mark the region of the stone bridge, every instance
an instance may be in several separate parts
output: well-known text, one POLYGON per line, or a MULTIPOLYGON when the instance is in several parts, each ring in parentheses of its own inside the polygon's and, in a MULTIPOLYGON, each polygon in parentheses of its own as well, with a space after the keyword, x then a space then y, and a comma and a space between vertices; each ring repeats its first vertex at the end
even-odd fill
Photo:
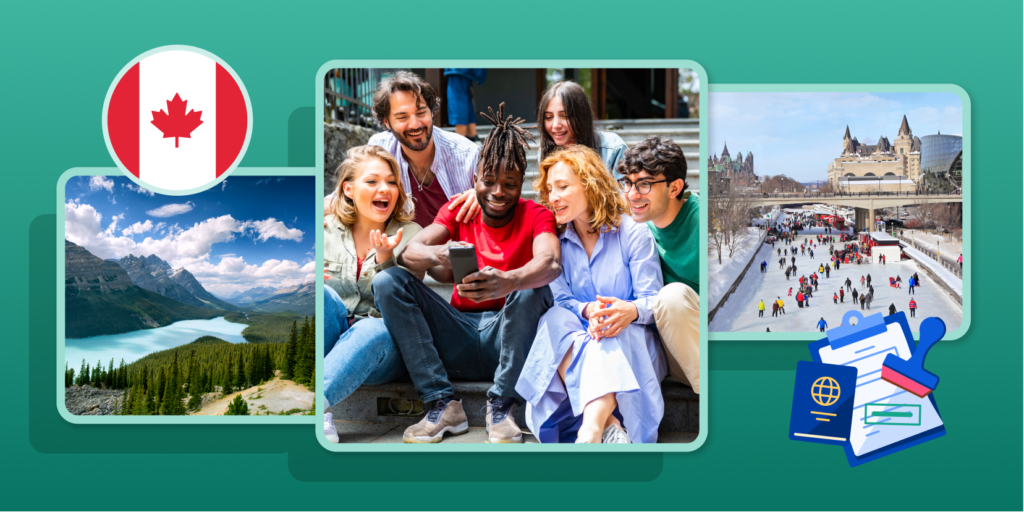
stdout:
POLYGON ((870 230, 874 229, 875 209, 925 204, 948 203, 960 203, 963 199, 962 195, 945 194, 887 193, 872 193, 854 194, 755 194, 749 195, 752 206, 757 206, 811 204, 825 204, 855 208, 855 229, 860 230, 866 228, 870 230))

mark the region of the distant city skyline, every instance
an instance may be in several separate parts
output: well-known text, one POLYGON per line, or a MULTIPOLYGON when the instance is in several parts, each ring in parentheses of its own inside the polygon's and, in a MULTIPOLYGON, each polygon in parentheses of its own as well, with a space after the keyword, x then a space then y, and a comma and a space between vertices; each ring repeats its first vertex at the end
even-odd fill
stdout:
POLYGON ((922 137, 938 133, 962 135, 962 102, 954 93, 748 93, 714 92, 709 95, 709 156, 720 155, 725 144, 733 154, 752 152, 756 158, 755 171, 758 176, 783 174, 802 182, 827 181, 828 165, 842 153, 843 136, 848 125, 853 137, 863 144, 875 144, 881 135, 894 141, 904 114, 915 137, 922 137))
POLYGON ((260 286, 277 288, 301 284, 313 280, 315 263, 314 177, 232 176, 209 190, 189 196, 168 196, 152 193, 122 176, 80 176, 68 181, 65 191, 65 238, 103 259, 119 259, 130 254, 140 257, 155 254, 175 268, 184 267, 210 292, 222 296, 260 286))

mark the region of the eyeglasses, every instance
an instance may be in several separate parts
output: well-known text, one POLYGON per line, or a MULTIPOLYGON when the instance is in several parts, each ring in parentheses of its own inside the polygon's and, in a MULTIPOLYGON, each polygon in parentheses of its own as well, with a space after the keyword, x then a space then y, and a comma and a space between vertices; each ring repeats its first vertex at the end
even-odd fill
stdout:
POLYGON ((626 178, 621 178, 618 182, 623 189, 623 191, 627 193, 635 186, 639 194, 644 195, 649 193, 653 184, 661 183, 665 183, 669 180, 649 181, 651 180, 641 180, 634 183, 626 178))

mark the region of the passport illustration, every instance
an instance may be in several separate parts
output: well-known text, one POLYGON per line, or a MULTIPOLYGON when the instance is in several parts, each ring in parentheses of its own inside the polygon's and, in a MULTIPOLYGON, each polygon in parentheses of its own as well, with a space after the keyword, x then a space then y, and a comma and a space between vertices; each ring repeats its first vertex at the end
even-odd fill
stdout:
POLYGON ((844 445, 849 438, 852 418, 857 374, 857 368, 806 361, 799 361, 794 392, 789 435, 792 440, 838 445, 844 445))

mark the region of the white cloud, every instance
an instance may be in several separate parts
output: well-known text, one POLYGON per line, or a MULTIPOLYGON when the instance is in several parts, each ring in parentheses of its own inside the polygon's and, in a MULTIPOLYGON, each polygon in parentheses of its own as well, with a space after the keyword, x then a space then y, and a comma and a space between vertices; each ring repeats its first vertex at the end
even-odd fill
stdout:
POLYGON ((91 191, 96 191, 101 189, 105 189, 109 192, 113 192, 114 181, 110 179, 103 176, 91 176, 89 182, 89 186, 91 191))
POLYGON ((226 187, 228 180, 226 179, 222 181, 222 190, 223 192, 226 188, 226 187))
POLYGON ((155 193, 143 187, 130 183, 126 183, 121 185, 131 191, 144 195, 149 195, 147 196, 154 197, 155 193))
POLYGON ((311 261, 303 265, 291 260, 270 259, 258 265, 246 263, 243 258, 232 254, 220 254, 217 266, 210 263, 213 244, 232 241, 239 236, 250 236, 265 242, 271 238, 301 241, 303 234, 301 230, 288 228, 273 218, 257 221, 239 221, 228 215, 208 219, 183 229, 180 225, 153 224, 151 220, 136 223, 117 232, 118 222, 124 220, 124 214, 112 216, 107 227, 103 227, 103 216, 90 205, 68 201, 65 205, 65 237, 103 259, 120 258, 129 254, 144 256, 155 254, 176 268, 183 267, 193 273, 207 289, 215 293, 225 294, 258 286, 282 287, 298 285, 313 280, 315 264, 311 261), (155 234, 163 227, 168 234, 159 239, 149 236, 137 243, 131 236, 148 232, 155 234))
POLYGON ((159 222, 153 229, 155 230, 153 231, 160 231, 164 229, 167 225, 167 224, 163 222, 159 222))
POLYGON ((257 234, 253 237, 260 241, 265 242, 272 238, 277 238, 283 240, 292 240, 298 242, 302 242, 303 233, 301 230, 293 228, 287 228, 284 223, 273 218, 269 218, 261 221, 250 221, 245 223, 244 228, 253 230, 257 234))
POLYGON ((194 208, 194 204, 190 201, 183 204, 168 204, 152 210, 147 211, 147 214, 151 216, 163 218, 170 217, 190 212, 194 208))
POLYGON ((301 265, 293 261, 272 259, 258 265, 247 264, 242 257, 224 255, 218 264, 214 265, 207 261, 199 262, 186 267, 209 291, 223 294, 258 286, 267 286, 276 288, 294 286, 313 280, 315 266, 313 262, 301 265))
POLYGON ((153 224, 151 220, 147 219, 144 223, 137 222, 125 229, 121 231, 124 236, 131 236, 135 234, 141 234, 145 232, 153 229, 153 224))

